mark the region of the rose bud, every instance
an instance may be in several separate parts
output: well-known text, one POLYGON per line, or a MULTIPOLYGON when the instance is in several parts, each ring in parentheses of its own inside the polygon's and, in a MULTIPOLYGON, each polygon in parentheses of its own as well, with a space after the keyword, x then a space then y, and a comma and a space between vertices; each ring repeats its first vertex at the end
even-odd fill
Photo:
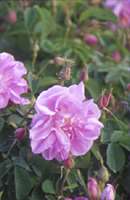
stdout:
POLYGON ((2 25, 0 25, 0 32, 2 33, 6 31, 6 28, 2 25))
POLYGON ((112 54, 112 59, 117 63, 119 63, 121 60, 121 55, 119 51, 114 51, 112 54))
POLYGON ((109 93, 105 95, 105 94, 100 97, 99 102, 99 107, 102 109, 108 107, 109 104, 112 97, 111 91, 110 93, 109 93))
POLYGON ((87 44, 91 46, 95 46, 98 42, 98 38, 94 35, 90 34, 85 34, 84 36, 84 40, 86 43, 87 44))
POLYGON ((79 77, 80 81, 87 81, 89 79, 88 75, 88 71, 87 67, 83 67, 83 68, 80 72, 80 73, 79 77))
POLYGON ((115 191, 114 187, 110 184, 107 184, 107 185, 103 191, 101 195, 101 200, 115 200, 115 191))
POLYGON ((73 168, 75 164, 73 158, 68 158, 68 159, 64 161, 64 166, 69 169, 72 169, 73 168))
POLYGON ((97 175, 99 180, 100 180, 106 183, 109 179, 110 175, 106 167, 104 166, 102 166, 98 171, 98 175, 97 175))
POLYGON ((17 140, 22 141, 24 139, 25 135, 25 128, 17 128, 15 132, 15 136, 17 140))
POLYGON ((6 18, 7 21, 11 24, 15 24, 17 20, 17 15, 15 10, 10 10, 7 15, 6 18))
POLYGON ((127 90, 130 91, 130 83, 128 83, 127 86, 127 90))
POLYGON ((100 190, 97 182, 96 179, 95 179, 91 177, 88 179, 88 181, 87 185, 89 198, 93 200, 97 200, 99 198, 100 194, 100 190))

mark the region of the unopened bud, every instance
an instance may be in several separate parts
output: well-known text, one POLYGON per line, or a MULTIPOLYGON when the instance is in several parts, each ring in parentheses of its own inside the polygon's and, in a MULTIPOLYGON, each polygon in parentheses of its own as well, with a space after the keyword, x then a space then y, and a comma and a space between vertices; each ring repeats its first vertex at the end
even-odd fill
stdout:
POLYGON ((95 35, 91 34, 85 34, 84 36, 84 40, 86 43, 87 44, 91 46, 95 46, 98 42, 98 39, 95 35))
POLYGON ((63 68, 59 73, 59 79, 61 80, 65 80, 63 81, 68 80, 72 79, 71 78, 71 65, 68 64, 65 68, 64 66, 63 68))
POLYGON ((84 67, 81 71, 79 77, 80 81, 87 81, 89 79, 88 75, 88 71, 87 67, 84 67))
POLYGON ((110 176, 108 171, 106 167, 104 166, 100 168, 97 175, 99 179, 100 180, 106 183, 109 179, 109 175, 110 176))
POLYGON ((110 184, 107 184, 107 185, 103 191, 101 195, 101 200, 115 200, 115 191, 114 187, 110 184))
POLYGON ((128 83, 127 86, 127 90, 130 91, 130 83, 128 83))
POLYGON ((88 179, 88 181, 87 185, 89 198, 93 200, 97 200, 99 198, 100 194, 100 189, 96 180, 97 179, 95 179, 91 177, 88 179))
POLYGON ((10 10, 7 15, 6 18, 7 21, 11 24, 15 24, 17 20, 17 15, 15 10, 10 10))
POLYGON ((105 95, 105 94, 100 97, 99 102, 99 106, 101 109, 106 108, 107 108, 110 102, 112 96, 111 92, 109 93, 105 95))
POLYGON ((0 33, 2 33, 6 31, 6 27, 5 27, 2 25, 0 25, 0 33))
POLYGON ((74 167, 75 163, 73 158, 68 158, 68 159, 64 161, 64 166, 69 169, 72 169, 74 167))
POLYGON ((17 140, 22 141, 24 139, 25 135, 25 128, 17 128, 15 132, 15 136, 17 140))
POLYGON ((121 55, 119 51, 115 51, 112 53, 112 57, 115 62, 118 63, 121 61, 121 55))

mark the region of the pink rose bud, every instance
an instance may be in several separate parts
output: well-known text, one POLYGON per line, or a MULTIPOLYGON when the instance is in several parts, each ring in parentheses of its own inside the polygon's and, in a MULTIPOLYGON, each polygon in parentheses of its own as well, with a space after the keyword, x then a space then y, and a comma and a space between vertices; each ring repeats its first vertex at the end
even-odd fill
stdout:
POLYGON ((84 36, 84 40, 86 43, 87 44, 91 46, 95 46, 98 42, 98 38, 94 35, 90 34, 85 34, 84 36))
POLYGON ((69 169, 72 169, 74 166, 74 160, 72 158, 68 158, 68 159, 64 161, 64 166, 69 169))
POLYGON ((112 94, 110 93, 106 94, 105 96, 105 94, 100 97, 99 102, 99 107, 102 109, 108 107, 109 104, 112 96, 112 94))
POLYGON ((101 200, 115 200, 115 191, 114 187, 110 184, 107 184, 107 185, 103 191, 101 195, 101 200))
POLYGON ((2 25, 0 25, 0 32, 2 33, 6 31, 6 28, 2 25))
POLYGON ((130 91, 130 83, 128 83, 127 86, 127 90, 130 91))
POLYGON ((89 198, 93 200, 97 200, 100 195, 100 190, 97 182, 96 179, 95 179, 91 177, 88 179, 87 187, 88 189, 89 198))
POLYGON ((119 51, 116 51, 112 53, 112 57, 115 62, 118 63, 121 61, 121 55, 119 51))
POLYGON ((15 137, 16 135, 17 140, 22 141, 24 139, 25 135, 25 128, 17 128, 15 132, 15 137))
POLYGON ((72 198, 67 197, 63 200, 72 200, 72 198))
POLYGON ((15 24, 17 20, 17 15, 15 10, 10 10, 7 15, 6 18, 7 21, 11 24, 15 24))

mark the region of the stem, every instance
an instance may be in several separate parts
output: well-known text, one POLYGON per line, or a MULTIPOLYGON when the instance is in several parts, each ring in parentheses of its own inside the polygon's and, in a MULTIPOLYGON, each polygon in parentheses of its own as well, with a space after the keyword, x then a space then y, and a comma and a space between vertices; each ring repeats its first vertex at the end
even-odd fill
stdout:
POLYGON ((52 0, 52 15, 55 16, 56 14, 57 8, 57 4, 56 0, 52 0))
POLYGON ((7 159, 11 151, 17 142, 17 139, 15 139, 12 143, 6 155, 6 157, 7 159))
POLYGON ((61 186, 61 195, 63 198, 64 194, 63 196, 64 186, 70 172, 70 169, 67 169, 63 180, 61 186))
POLYGON ((34 69, 37 58, 39 50, 39 48, 38 41, 34 41, 33 43, 33 47, 32 52, 33 50, 32 61, 32 65, 33 69, 34 69))
POLYGON ((26 112, 23 118, 20 122, 19 124, 22 125, 23 123, 27 118, 28 114, 31 114, 29 113, 33 110, 34 106, 34 102, 32 106, 27 112, 26 112))
POLYGON ((104 110, 111 114, 111 115, 115 120, 122 130, 122 127, 126 129, 126 127, 125 123, 124 123, 117 118, 112 112, 113 111, 108 110, 110 109, 104 108, 104 110))

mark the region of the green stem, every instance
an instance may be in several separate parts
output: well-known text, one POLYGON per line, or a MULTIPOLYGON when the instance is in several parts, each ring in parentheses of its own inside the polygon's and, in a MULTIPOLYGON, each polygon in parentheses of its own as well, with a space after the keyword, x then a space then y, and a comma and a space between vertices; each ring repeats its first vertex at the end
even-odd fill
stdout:
POLYGON ((124 123, 115 116, 112 112, 113 111, 108 110, 110 109, 104 108, 104 110, 111 114, 111 115, 115 120, 120 127, 122 130, 122 128, 126 129, 126 127, 125 123, 124 123))
POLYGON ((70 172, 70 169, 67 169, 64 177, 61 185, 61 197, 65 196, 63 195, 64 189, 65 184, 67 179, 70 172))

